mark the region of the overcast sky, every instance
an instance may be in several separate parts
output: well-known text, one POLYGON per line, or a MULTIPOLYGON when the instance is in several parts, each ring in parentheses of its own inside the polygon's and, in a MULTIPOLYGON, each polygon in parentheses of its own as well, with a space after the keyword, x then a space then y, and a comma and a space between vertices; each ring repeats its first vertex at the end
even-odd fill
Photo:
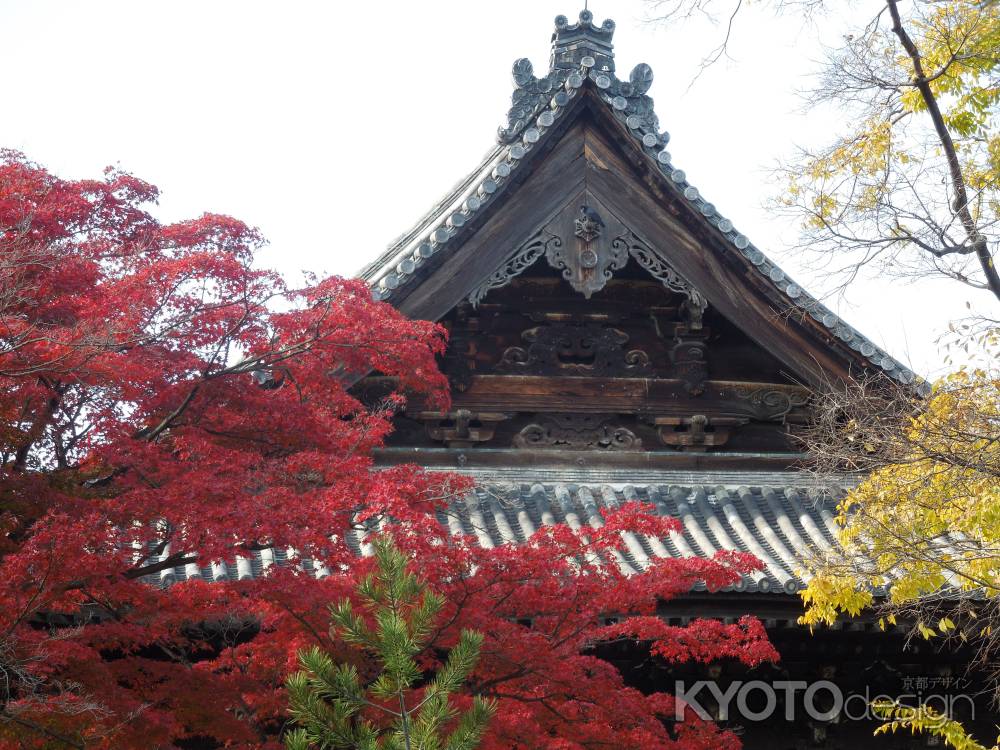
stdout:
MULTIPOLYGON (((79 0, 0 0, 0 68, 5 74, 0 109, 0 146, 18 149, 65 177, 96 176, 104 166, 116 163, 162 188, 159 216, 176 220, 209 211, 231 214, 259 227, 270 241, 260 260, 295 278, 301 270, 352 275, 406 229, 479 160, 490 147, 510 101, 510 63, 527 55, 539 73, 546 68, 553 18, 561 13, 575 19, 581 7, 565 0, 379 2, 79 0)), ((815 27, 750 10, 737 27, 729 61, 720 62, 692 84, 700 60, 719 42, 721 30, 704 22, 685 26, 644 24, 647 7, 641 0, 591 0, 596 19, 614 18, 616 60, 621 78, 639 61, 651 64, 655 77, 651 92, 675 162, 718 209, 810 291, 819 294, 830 286, 792 250, 796 226, 767 212, 765 201, 779 191, 766 170, 798 144, 818 144, 837 133, 838 113, 805 111, 796 92, 805 89, 821 55, 818 40, 836 41, 843 21, 830 17, 815 27)), ((855 283, 845 298, 831 297, 827 303, 872 339, 920 372, 932 375, 941 371, 941 355, 935 341, 951 319, 961 316, 971 293, 944 282, 903 285, 874 280, 855 283)))

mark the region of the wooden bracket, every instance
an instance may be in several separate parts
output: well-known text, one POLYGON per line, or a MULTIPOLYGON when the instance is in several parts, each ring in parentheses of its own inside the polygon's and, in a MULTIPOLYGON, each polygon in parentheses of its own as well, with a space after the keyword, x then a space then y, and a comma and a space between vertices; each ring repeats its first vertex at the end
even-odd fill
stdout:
POLYGON ((419 412, 414 416, 419 420, 425 422, 425 429, 430 439, 443 443, 450 448, 462 448, 489 441, 494 437, 497 423, 508 419, 510 415, 500 412, 476 412, 466 409, 459 409, 448 412, 419 412))
POLYGON ((689 452, 704 452, 710 448, 724 445, 735 429, 747 423, 749 419, 730 417, 716 417, 710 418, 704 415, 694 415, 690 417, 656 417, 651 421, 658 429, 658 434, 663 444, 689 452))

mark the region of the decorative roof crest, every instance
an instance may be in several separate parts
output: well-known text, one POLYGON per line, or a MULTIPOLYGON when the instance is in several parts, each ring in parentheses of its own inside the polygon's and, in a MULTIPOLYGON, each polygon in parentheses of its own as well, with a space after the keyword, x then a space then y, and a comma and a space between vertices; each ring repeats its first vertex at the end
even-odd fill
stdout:
POLYGON ((621 81, 616 77, 612 39, 615 27, 614 20, 607 19, 599 26, 593 22, 593 14, 588 10, 582 10, 577 23, 570 24, 565 16, 556 16, 549 70, 542 78, 535 77, 532 62, 526 58, 515 60, 511 73, 515 87, 506 125, 499 130, 498 139, 501 143, 513 143, 544 108, 565 106, 569 99, 568 91, 576 89, 589 79, 598 90, 600 95, 618 111, 633 118, 630 127, 641 129, 641 134, 649 133, 659 143, 658 123, 653 108, 653 101, 647 94, 653 79, 652 69, 642 62, 631 71, 628 81, 621 81))
POLYGON ((555 18, 555 30, 552 36, 552 51, 550 61, 550 69, 561 68, 579 69, 584 57, 592 57, 595 63, 590 66, 606 72, 614 73, 614 60, 612 38, 615 28, 615 22, 607 18, 600 27, 593 22, 593 13, 585 9, 579 13, 579 22, 570 25, 566 16, 560 15, 555 18))

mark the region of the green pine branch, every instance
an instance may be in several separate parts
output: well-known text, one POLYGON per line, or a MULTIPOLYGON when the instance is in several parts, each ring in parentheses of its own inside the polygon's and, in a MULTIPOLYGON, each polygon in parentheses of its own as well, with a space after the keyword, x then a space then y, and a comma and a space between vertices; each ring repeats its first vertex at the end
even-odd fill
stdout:
POLYGON ((330 655, 315 647, 298 652, 301 670, 287 678, 289 712, 296 727, 285 735, 286 750, 475 750, 496 708, 495 702, 475 697, 471 708, 459 715, 449 698, 460 689, 478 662, 483 635, 464 629, 444 664, 424 687, 420 702, 408 705, 414 686, 425 676, 415 659, 427 646, 445 600, 409 570, 407 558, 387 536, 374 541, 376 569, 358 585, 357 593, 374 624, 374 629, 347 599, 330 606, 331 637, 373 656, 382 668, 375 680, 365 687, 354 665, 335 663, 330 655))

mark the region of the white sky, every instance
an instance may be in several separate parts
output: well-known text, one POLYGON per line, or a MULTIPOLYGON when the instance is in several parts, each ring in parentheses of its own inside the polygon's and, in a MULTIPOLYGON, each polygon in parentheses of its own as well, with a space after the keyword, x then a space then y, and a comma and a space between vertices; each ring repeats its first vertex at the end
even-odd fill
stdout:
MULTIPOLYGON (((509 103, 511 62, 529 56, 538 74, 546 70, 553 19, 560 12, 575 21, 582 0, 444 0, 367 2, 111 0, 0 0, 0 70, 5 71, 0 118, 0 146, 16 148, 65 177, 97 176, 104 166, 116 163, 162 188, 159 216, 170 221, 210 211, 231 214, 259 227, 270 241, 261 261, 295 278, 300 270, 352 275, 406 229, 479 160, 491 145, 509 103)), ((789 250, 797 231, 787 218, 770 217, 763 203, 777 191, 766 170, 799 143, 822 143, 834 134, 839 123, 828 113, 803 113, 796 91, 805 88, 819 56, 818 36, 834 41, 840 33, 836 19, 823 19, 820 30, 753 10, 743 16, 730 51, 734 60, 716 65, 690 87, 699 60, 720 41, 721 30, 706 24, 657 27, 640 22, 647 11, 641 0, 592 0, 596 21, 614 18, 616 61, 621 78, 639 61, 651 64, 655 77, 651 92, 662 126, 671 133, 670 152, 689 178, 739 229, 816 295, 828 287, 789 250)), ((941 371, 941 355, 935 341, 973 293, 941 281, 911 285, 858 281, 845 298, 828 298, 827 303, 877 343, 929 376, 941 371)))

